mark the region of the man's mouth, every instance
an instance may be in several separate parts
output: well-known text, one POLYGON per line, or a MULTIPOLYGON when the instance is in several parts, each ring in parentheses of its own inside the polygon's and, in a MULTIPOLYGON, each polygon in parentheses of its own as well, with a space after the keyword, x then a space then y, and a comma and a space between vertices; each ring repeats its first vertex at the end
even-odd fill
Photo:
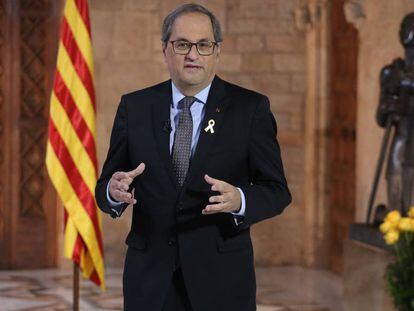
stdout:
POLYGON ((184 68, 189 69, 202 69, 202 66, 194 65, 185 65, 184 68))

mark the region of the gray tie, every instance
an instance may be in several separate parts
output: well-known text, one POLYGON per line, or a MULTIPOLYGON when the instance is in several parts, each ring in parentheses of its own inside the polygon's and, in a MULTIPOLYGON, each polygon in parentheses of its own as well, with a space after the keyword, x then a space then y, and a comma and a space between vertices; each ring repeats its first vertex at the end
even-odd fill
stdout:
POLYGON ((172 159, 173 169, 178 183, 181 188, 182 185, 186 177, 190 162, 191 146, 193 130, 193 123, 190 108, 193 103, 197 100, 195 97, 184 97, 178 104, 178 109, 183 109, 179 114, 178 125, 176 128, 174 141, 172 155, 172 159))

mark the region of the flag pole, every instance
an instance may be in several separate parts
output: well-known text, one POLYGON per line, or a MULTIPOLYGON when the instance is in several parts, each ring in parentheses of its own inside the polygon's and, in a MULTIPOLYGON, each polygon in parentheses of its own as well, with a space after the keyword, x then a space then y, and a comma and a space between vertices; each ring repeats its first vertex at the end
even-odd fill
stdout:
POLYGON ((79 311, 79 269, 78 265, 74 262, 73 263, 73 311, 79 311))

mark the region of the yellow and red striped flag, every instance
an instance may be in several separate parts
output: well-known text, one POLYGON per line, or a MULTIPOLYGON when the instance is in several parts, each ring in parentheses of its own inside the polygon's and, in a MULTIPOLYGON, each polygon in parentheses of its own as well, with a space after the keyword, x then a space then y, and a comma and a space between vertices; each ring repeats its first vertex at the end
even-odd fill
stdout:
POLYGON ((103 246, 101 233, 102 227, 100 216, 94 197, 94 190, 97 178, 96 134, 95 125, 96 108, 94 84, 92 47, 88 5, 86 0, 67 0, 62 22, 54 84, 50 102, 50 111, 49 128, 46 157, 46 165, 48 173, 55 188, 64 205, 64 222, 65 226, 64 245, 64 256, 73 260, 82 270, 84 276, 103 288, 105 287, 104 274, 103 246))

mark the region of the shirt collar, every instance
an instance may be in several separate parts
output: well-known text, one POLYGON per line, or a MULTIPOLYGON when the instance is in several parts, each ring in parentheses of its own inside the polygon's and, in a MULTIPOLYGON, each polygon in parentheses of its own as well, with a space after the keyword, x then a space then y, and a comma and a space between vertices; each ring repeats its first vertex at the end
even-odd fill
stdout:
MULTIPOLYGON (((172 104, 173 108, 177 108, 178 104, 179 101, 185 97, 178 89, 172 81, 172 100, 173 98, 172 104)), ((194 95, 198 101, 204 104, 206 104, 210 88, 211 88, 211 82, 210 84, 198 93, 194 95)))

